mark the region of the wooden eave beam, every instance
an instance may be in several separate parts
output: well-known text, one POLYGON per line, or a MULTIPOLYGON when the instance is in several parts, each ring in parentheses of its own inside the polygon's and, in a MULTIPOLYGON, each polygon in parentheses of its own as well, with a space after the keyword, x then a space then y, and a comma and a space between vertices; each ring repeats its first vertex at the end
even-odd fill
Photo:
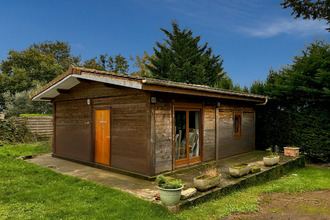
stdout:
POLYGON ((187 95, 202 96, 206 97, 219 98, 235 100, 248 101, 252 102, 261 103, 265 101, 263 98, 259 98, 247 97, 231 95, 215 93, 202 91, 195 90, 191 90, 179 88, 161 86, 157 85, 145 84, 144 83, 142 89, 148 91, 153 91, 169 93, 182 94, 187 95))
POLYGON ((53 100, 55 98, 46 97, 42 97, 39 99, 44 100, 53 100))
POLYGON ((57 92, 61 94, 69 94, 69 89, 57 89, 57 92))
POLYGON ((81 83, 90 83, 93 81, 90 80, 79 78, 76 79, 81 83))

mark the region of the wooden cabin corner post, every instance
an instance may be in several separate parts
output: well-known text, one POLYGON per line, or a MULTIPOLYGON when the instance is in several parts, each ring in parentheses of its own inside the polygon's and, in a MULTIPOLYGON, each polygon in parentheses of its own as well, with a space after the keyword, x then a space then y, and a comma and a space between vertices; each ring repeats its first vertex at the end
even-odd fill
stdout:
POLYGON ((94 150, 95 144, 94 123, 94 118, 93 105, 93 101, 94 100, 90 99, 90 117, 89 121, 90 131, 91 138, 90 139, 90 162, 94 162, 94 150))
POLYGON ((171 120, 172 130, 171 134, 172 142, 172 170, 176 169, 175 168, 175 143, 176 145, 175 141, 175 137, 174 136, 176 131, 175 130, 175 108, 174 104, 175 100, 172 100, 171 103, 171 118, 172 122, 171 120))
POLYGON ((53 129, 52 144, 52 149, 53 153, 56 153, 56 102, 52 100, 53 108, 53 129))
POLYGON ((218 111, 219 113, 219 108, 217 107, 215 107, 215 149, 216 147, 215 152, 215 158, 216 156, 215 160, 218 160, 219 156, 219 142, 218 144, 219 138, 219 131, 220 133, 219 129, 218 124, 219 126, 219 121, 218 117, 219 117, 218 111))
POLYGON ((147 112, 146 116, 147 124, 147 134, 148 146, 148 154, 149 166, 148 171, 149 169, 149 175, 151 176, 155 175, 156 158, 155 154, 156 148, 156 136, 155 117, 155 104, 151 104, 151 96, 149 92, 146 96, 146 104, 147 112))

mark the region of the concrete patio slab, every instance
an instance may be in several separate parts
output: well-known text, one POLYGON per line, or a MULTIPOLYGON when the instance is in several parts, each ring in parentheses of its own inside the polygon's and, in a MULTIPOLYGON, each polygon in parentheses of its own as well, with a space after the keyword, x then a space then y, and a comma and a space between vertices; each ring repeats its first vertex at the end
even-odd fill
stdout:
POLYGON ((51 153, 47 154, 41 155, 25 161, 27 161, 36 164, 40 166, 52 169, 57 172, 68 175, 77 177, 121 190, 132 194, 146 200, 150 201, 154 201, 154 196, 158 191, 157 184, 154 182, 133 177, 105 170, 95 168, 81 164, 72 162, 65 160, 57 158, 51 156, 51 153))

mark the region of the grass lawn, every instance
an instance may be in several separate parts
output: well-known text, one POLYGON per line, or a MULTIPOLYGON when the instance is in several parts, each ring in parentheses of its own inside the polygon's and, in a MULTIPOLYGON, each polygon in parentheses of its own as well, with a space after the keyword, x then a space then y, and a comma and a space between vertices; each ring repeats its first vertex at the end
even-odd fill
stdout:
POLYGON ((223 218, 233 213, 240 213, 253 212, 258 210, 258 203, 260 195, 264 193, 283 192, 300 192, 325 189, 330 188, 330 169, 325 169, 312 167, 296 170, 282 178, 235 192, 216 200, 210 201, 182 212, 176 215, 169 214, 163 207, 140 199, 127 193, 77 178, 57 173, 49 169, 40 167, 18 159, 14 157, 43 153, 49 151, 49 147, 44 143, 36 143, 38 144, 24 145, 4 146, 0 147, 0 219, 212 219, 223 218))
POLYGON ((0 147, 0 219, 169 219, 174 218, 163 207, 140 199, 124 192, 77 178, 57 173, 53 171, 18 159, 14 159, 15 156, 23 156, 50 151, 45 144, 33 144, 29 145, 6 146, 0 147))

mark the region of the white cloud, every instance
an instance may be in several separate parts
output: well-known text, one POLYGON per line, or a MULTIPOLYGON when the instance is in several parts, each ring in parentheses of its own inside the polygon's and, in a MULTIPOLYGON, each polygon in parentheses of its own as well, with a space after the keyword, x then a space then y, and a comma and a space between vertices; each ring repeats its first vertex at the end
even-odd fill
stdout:
POLYGON ((264 38, 269 38, 281 34, 292 34, 304 36, 305 35, 309 35, 317 33, 327 33, 326 29, 327 25, 325 21, 313 20, 291 19, 286 20, 281 19, 267 23, 264 23, 257 25, 254 27, 242 27, 238 29, 252 36, 264 38))

